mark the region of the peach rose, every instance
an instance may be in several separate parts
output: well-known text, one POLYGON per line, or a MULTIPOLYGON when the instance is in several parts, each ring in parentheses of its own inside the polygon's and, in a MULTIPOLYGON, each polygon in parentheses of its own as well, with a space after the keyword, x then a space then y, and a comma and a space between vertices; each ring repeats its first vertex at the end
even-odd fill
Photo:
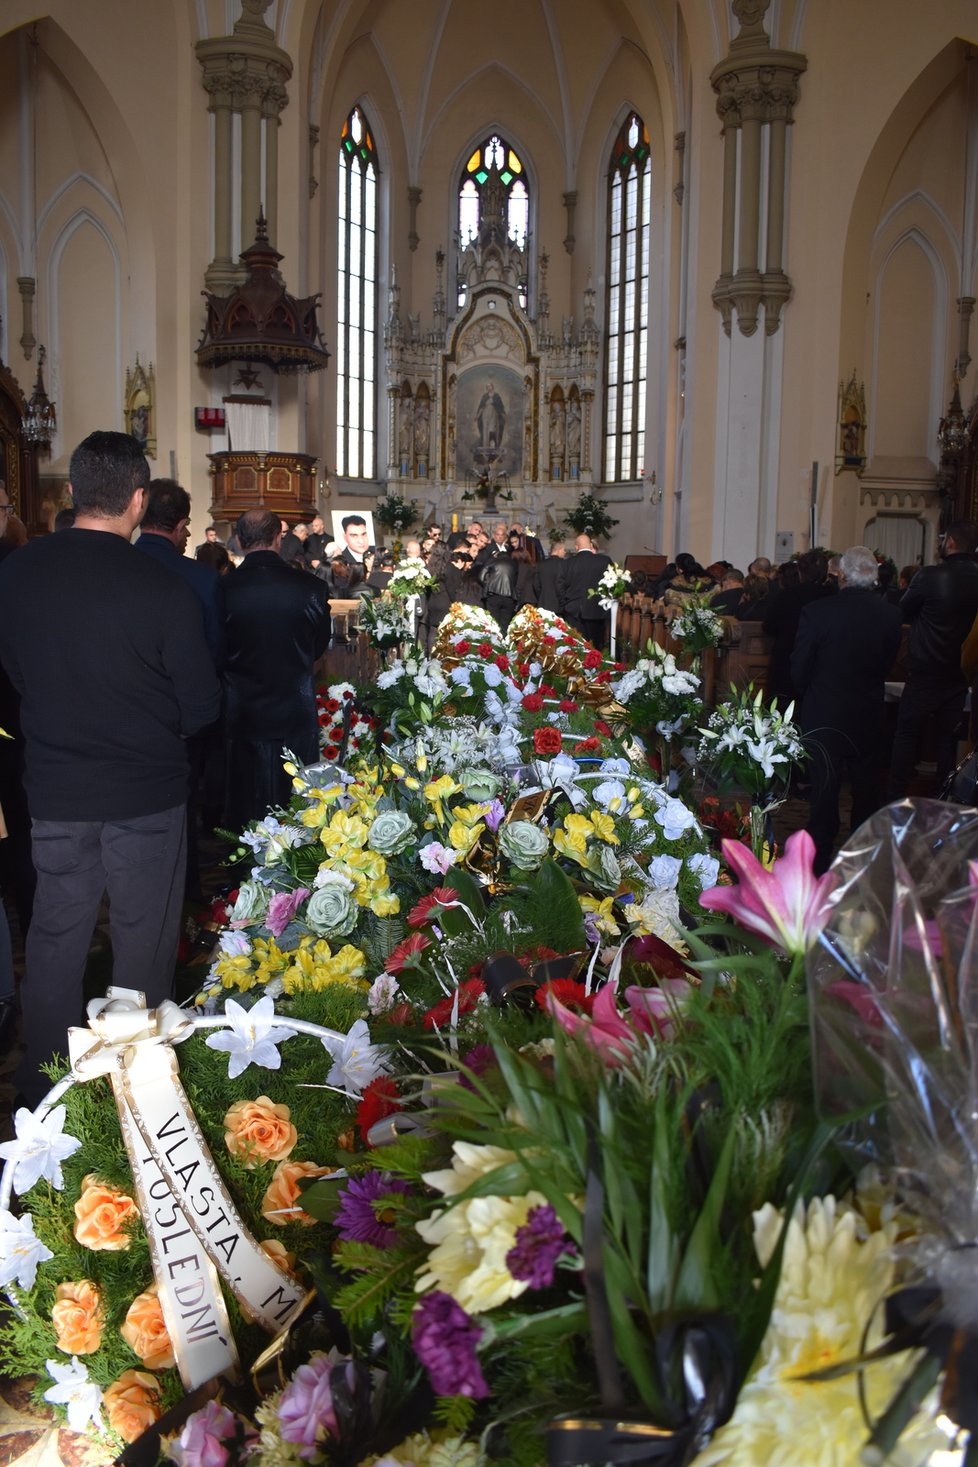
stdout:
POLYGON ((174 1352, 164 1319, 157 1288, 153 1287, 136 1297, 130 1306, 119 1333, 148 1370, 158 1371, 173 1367, 175 1363, 174 1352))
POLYGON ((52 1321, 57 1339, 57 1348, 70 1356, 95 1352, 100 1346, 104 1321, 98 1289, 91 1280, 84 1279, 76 1282, 63 1282, 57 1286, 55 1303, 52 1308, 52 1321))
POLYGON ((261 1205, 262 1214, 268 1222, 282 1227, 290 1223, 300 1223, 305 1226, 313 1225, 316 1219, 303 1211, 297 1204, 299 1193, 297 1182, 300 1177, 320 1177, 332 1174, 335 1168, 319 1166, 310 1162, 285 1162, 278 1164, 261 1205))
POLYGON ((132 1369, 126 1371, 105 1390, 103 1404, 110 1427, 128 1443, 132 1442, 161 1416, 159 1387, 155 1377, 145 1372, 132 1369))
POLYGON ((293 1274, 296 1259, 296 1255, 288 1250, 282 1242, 274 1239, 262 1241, 260 1245, 261 1251, 286 1274, 293 1274))
POLYGON ((139 1215, 134 1199, 110 1185, 102 1182, 92 1173, 83 1178, 81 1194, 73 1209, 77 1218, 73 1235, 81 1245, 96 1251, 122 1251, 129 1249, 131 1238, 125 1224, 139 1215))
POLYGON ((235 1102, 224 1117, 225 1142, 230 1153, 240 1158, 249 1170, 265 1162, 281 1162, 291 1153, 298 1140, 297 1131, 290 1121, 290 1108, 286 1105, 273 1103, 269 1097, 262 1095, 255 1100, 235 1102))

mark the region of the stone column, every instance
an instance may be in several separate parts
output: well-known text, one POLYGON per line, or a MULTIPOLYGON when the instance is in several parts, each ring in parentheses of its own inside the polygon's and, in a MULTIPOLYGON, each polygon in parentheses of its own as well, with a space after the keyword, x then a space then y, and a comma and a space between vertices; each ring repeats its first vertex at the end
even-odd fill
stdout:
POLYGON ((205 276, 209 289, 225 294, 242 280, 242 269, 232 261, 232 123, 234 113, 241 117, 240 210, 240 247, 245 250, 254 240, 259 209, 264 208, 271 242, 275 243, 277 220, 278 155, 277 150, 278 117, 288 101, 286 85, 292 74, 292 59, 275 44, 274 34, 263 18, 272 0, 242 0, 242 13, 229 36, 211 38, 197 43, 196 53, 203 70, 203 84, 210 97, 209 108, 215 114, 214 143, 215 189, 213 202, 215 254, 205 276), (261 134, 263 119, 266 125, 265 172, 262 176, 261 134))

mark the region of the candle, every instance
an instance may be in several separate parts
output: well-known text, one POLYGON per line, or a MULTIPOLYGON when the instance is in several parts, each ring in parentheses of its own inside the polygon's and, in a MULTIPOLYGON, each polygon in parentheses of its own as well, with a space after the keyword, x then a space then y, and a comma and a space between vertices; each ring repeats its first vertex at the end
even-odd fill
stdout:
POLYGON ((452 533, 457 532, 458 528, 458 516, 457 512, 452 512, 451 523, 452 533))

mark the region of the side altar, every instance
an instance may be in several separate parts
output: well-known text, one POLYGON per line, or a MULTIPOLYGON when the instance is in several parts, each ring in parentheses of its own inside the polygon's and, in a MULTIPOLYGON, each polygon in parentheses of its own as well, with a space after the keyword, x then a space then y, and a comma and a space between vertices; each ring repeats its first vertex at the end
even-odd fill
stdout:
POLYGON ((389 492, 424 500, 428 517, 457 521, 497 513, 531 522, 537 528, 556 527, 581 489, 592 487, 592 425, 600 339, 595 319, 595 291, 588 280, 580 328, 565 317, 559 337, 551 332, 546 253, 540 257, 532 315, 528 298, 528 254, 506 230, 504 188, 494 166, 482 195, 482 210, 477 235, 459 252, 454 313, 449 314, 444 286, 445 255, 439 250, 432 329, 422 333, 419 314, 402 321, 396 276, 390 285, 385 336, 390 456, 387 473, 389 492))

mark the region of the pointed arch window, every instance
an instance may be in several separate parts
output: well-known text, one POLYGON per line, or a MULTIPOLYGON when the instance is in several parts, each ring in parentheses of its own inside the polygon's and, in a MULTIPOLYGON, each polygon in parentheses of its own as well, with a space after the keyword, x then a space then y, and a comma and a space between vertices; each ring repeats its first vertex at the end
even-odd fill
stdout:
POLYGON ((378 159, 372 131, 360 107, 354 107, 342 128, 338 159, 338 306, 336 372, 337 394, 336 431, 336 470, 339 476, 368 479, 376 477, 376 447, 377 199, 378 159))
POLYGON ((604 475, 607 483, 634 481, 642 476, 645 452, 645 411, 647 378, 651 196, 651 158, 649 134, 639 115, 631 113, 618 133, 611 155, 608 179, 607 222, 607 262, 605 356, 604 475))
MULTIPOLYGON (((464 167, 459 187, 458 204, 458 230, 459 246, 462 251, 476 238, 482 214, 483 193, 492 173, 496 174, 504 194, 504 215, 507 234, 521 249, 526 250, 529 225, 529 191, 524 162, 509 142, 498 133, 492 133, 473 150, 464 167)), ((459 305, 464 300, 464 292, 460 292, 459 305)))

